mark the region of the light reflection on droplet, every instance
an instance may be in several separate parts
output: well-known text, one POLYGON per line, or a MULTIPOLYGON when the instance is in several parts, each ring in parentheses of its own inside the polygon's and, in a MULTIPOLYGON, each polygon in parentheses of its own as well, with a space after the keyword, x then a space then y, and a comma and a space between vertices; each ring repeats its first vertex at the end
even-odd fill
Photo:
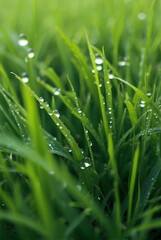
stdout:
POLYGON ((31 48, 29 48, 28 51, 28 56, 29 58, 33 58, 35 54, 34 53, 33 49, 31 48))
POLYGON ((113 79, 114 78, 113 74, 109 74, 109 79, 113 79))
POLYGON ((59 95, 61 90, 57 88, 53 88, 54 94, 55 95, 59 95))
POLYGON ((25 72, 23 72, 21 76, 23 82, 26 83, 29 81, 29 78, 27 73, 25 72))
POLYGON ((118 64, 118 66, 122 67, 127 66, 129 66, 129 63, 126 61, 119 61, 118 64))
POLYGON ((60 116, 59 112, 57 111, 59 110, 54 110, 53 112, 58 119, 60 116))
POLYGON ((21 46, 25 46, 29 43, 28 42, 27 38, 25 34, 21 33, 19 36, 18 44, 21 46))
POLYGON ((44 102, 44 99, 41 97, 38 99, 42 102, 44 102))
POLYGON ((97 71, 101 71, 102 70, 102 66, 97 66, 97 71))
POLYGON ((97 58, 96 57, 95 62, 97 65, 101 65, 103 63, 103 59, 101 58, 97 58))

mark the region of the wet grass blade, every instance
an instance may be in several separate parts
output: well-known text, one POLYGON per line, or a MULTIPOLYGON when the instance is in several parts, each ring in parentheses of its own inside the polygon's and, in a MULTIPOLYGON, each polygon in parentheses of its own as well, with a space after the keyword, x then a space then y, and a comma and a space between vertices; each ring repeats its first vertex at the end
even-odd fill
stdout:
POLYGON ((83 157, 82 153, 74 139, 71 135, 69 131, 63 123, 52 111, 44 102, 42 102, 41 98, 39 98, 35 92, 25 84, 19 76, 13 73, 18 80, 24 85, 27 90, 39 103, 44 108, 51 118, 55 123, 58 127, 67 140, 71 148, 76 160, 79 162, 83 159, 83 157))
POLYGON ((87 41, 88 46, 91 59, 91 60, 93 67, 93 68, 95 72, 95 76, 97 87, 99 97, 99 101, 101 110, 102 116, 104 127, 105 132, 106 136, 106 139, 108 139, 108 132, 109 132, 108 128, 108 124, 105 108, 103 97, 101 91, 99 79, 98 73, 95 61, 95 56, 90 43, 88 38, 86 35, 87 41))

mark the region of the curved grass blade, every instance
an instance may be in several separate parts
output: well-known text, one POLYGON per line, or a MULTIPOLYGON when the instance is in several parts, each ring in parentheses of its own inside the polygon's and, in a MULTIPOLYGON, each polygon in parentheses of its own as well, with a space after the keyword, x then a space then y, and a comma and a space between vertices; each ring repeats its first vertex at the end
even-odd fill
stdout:
MULTIPOLYGON (((83 113, 80 109, 78 105, 78 108, 75 108, 69 98, 70 97, 64 96, 63 96, 60 92, 58 96, 68 108, 74 116, 76 116, 84 125, 93 136, 96 140, 103 150, 105 150, 105 147, 102 141, 100 141, 100 139, 97 133, 91 123, 88 119, 83 113)), ((53 94, 55 93, 55 90, 51 86, 46 83, 42 81, 38 81, 40 80, 37 81, 46 89, 53 94)))
POLYGON ((129 115, 131 122, 132 126, 134 126, 136 124, 137 120, 137 115, 133 105, 130 101, 127 93, 126 95, 126 103, 129 114, 129 115))
POLYGON ((84 80, 85 80, 88 87, 93 96, 96 101, 97 105, 98 103, 98 96, 95 84, 94 83, 94 78, 92 72, 91 72, 87 63, 85 57, 80 50, 76 43, 71 41, 70 39, 65 36, 63 32, 59 29, 59 32, 61 36, 72 52, 76 59, 79 63, 83 72, 85 77, 84 80))
POLYGON ((113 109, 112 97, 111 82, 109 78, 109 75, 107 70, 107 66, 105 61, 106 61, 105 57, 104 48, 103 49, 103 63, 104 75, 104 79, 106 95, 106 101, 107 109, 106 109, 108 114, 109 128, 113 127, 111 128, 113 129, 108 129, 113 133, 113 137, 115 141, 116 139, 116 134, 115 119, 113 109), (112 121, 112 125, 111 123, 112 121))
POLYGON ((141 192, 140 201, 139 211, 142 212, 144 209, 148 200, 154 184, 161 170, 161 160, 157 161, 151 170, 147 178, 141 188, 141 192))
MULTIPOLYGON (((120 75, 112 64, 110 64, 110 63, 105 57, 105 62, 107 66, 113 73, 116 77, 120 77, 120 75)), ((94 46, 91 47, 94 49, 95 53, 96 51, 103 59, 104 55, 99 49, 94 46)))
POLYGON ((125 234, 126 237, 131 236, 139 232, 148 231, 155 229, 160 229, 161 227, 161 220, 159 217, 158 219, 154 219, 151 221, 146 222, 140 225, 135 227, 128 231, 129 232, 125 234))
POLYGON ((48 133, 49 132, 44 131, 45 140, 46 140, 49 145, 51 153, 53 153, 57 155, 61 156, 71 161, 75 161, 74 160, 67 150, 61 145, 61 143, 56 140, 53 136, 48 133))
POLYGON ((91 60, 93 67, 93 68, 95 72, 95 76, 97 87, 99 97, 99 101, 101 109, 102 116, 103 120, 104 128, 106 136, 106 139, 108 143, 108 132, 109 132, 108 128, 108 124, 105 108, 103 98, 100 87, 99 82, 99 78, 97 69, 95 61, 95 56, 89 41, 88 36, 86 36, 87 40, 88 47, 91 59, 91 60))
POLYGON ((25 84, 19 76, 14 73, 13 73, 18 80, 24 85, 27 90, 39 103, 46 111, 62 133, 64 135, 68 142, 71 147, 73 153, 75 158, 79 163, 84 157, 80 149, 72 136, 69 131, 60 119, 58 118, 57 117, 49 107, 43 102, 42 101, 34 91, 25 84))
POLYGON ((3 220, 9 221, 13 223, 14 224, 16 224, 24 226, 31 229, 32 230, 40 234, 45 237, 48 237, 48 233, 47 232, 45 228, 44 230, 44 227, 39 224, 38 224, 30 218, 27 217, 23 215, 17 214, 19 213, 14 213, 3 211, 1 211, 0 214, 0 219, 3 220))
MULTIPOLYGON (((77 189, 77 185, 73 178, 67 169, 68 168, 64 165, 66 164, 60 166, 55 162, 57 161, 50 162, 46 161, 44 157, 15 138, 2 134, 0 134, 0 144, 6 147, 9 146, 15 151, 19 152, 20 155, 25 158, 32 163, 35 163, 42 167, 46 172, 50 174, 51 170, 55 172, 54 173, 51 177, 55 178, 61 183, 62 183, 66 182, 68 190, 73 197, 85 208, 91 209, 91 215, 95 218, 93 219, 97 219, 107 233, 108 235, 113 234, 110 221, 109 220, 103 213, 100 209, 93 201, 88 195, 86 191, 83 188, 81 191, 77 189)), ((27 171, 26 167, 24 170, 27 171)))
POLYGON ((144 101, 148 104, 150 108, 154 109, 154 110, 158 115, 159 116, 161 117, 161 112, 159 108, 154 104, 150 98, 146 96, 143 92, 128 82, 127 82, 124 80, 120 78, 116 77, 113 78, 116 79, 123 83, 127 85, 135 91, 144 101))
POLYGON ((141 121, 143 118, 144 116, 145 118, 145 114, 146 115, 148 111, 144 113, 137 121, 134 126, 129 129, 121 138, 116 145, 115 151, 117 152, 119 149, 121 145, 125 140, 134 130, 141 121))

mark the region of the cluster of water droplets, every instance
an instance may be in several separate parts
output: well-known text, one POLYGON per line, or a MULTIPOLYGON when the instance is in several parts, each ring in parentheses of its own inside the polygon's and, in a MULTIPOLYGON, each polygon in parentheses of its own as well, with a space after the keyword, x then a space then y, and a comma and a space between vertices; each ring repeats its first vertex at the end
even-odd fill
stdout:
POLYGON ((109 127, 112 131, 113 120, 112 113, 112 108, 110 107, 108 108, 109 122, 109 127))
POLYGON ((141 108, 144 108, 146 104, 147 103, 143 100, 141 100, 140 105, 141 108))
MULTIPOLYGON (((21 47, 27 47, 28 45, 29 42, 25 34, 21 33, 19 36, 18 43, 21 47)), ((25 57, 25 61, 28 62, 28 59, 32 59, 35 55, 34 51, 33 49, 29 47, 30 48, 27 48, 27 56, 25 57)), ((25 72, 23 72, 21 76, 21 78, 24 83, 28 83, 29 79, 29 77, 27 73, 25 72)))
POLYGON ((90 139, 89 136, 88 130, 86 128, 85 132, 88 143, 91 148, 93 144, 90 139))
MULTIPOLYGON (((21 33, 19 36, 18 43, 20 46, 25 47, 29 44, 27 43, 29 43, 27 38, 25 34, 21 33)), ((29 58, 33 58, 35 56, 34 51, 32 48, 28 48, 27 51, 27 55, 29 58)))
MULTIPOLYGON (((102 64, 103 66, 103 60, 99 54, 97 53, 94 55, 96 56, 95 61, 96 66, 98 73, 100 70, 101 72, 103 68, 102 64)), ((92 73, 95 73, 95 71, 96 70, 92 69, 92 73)))
POLYGON ((87 157, 85 157, 84 162, 83 160, 80 164, 80 168, 83 170, 90 167, 91 165, 91 159, 87 157))

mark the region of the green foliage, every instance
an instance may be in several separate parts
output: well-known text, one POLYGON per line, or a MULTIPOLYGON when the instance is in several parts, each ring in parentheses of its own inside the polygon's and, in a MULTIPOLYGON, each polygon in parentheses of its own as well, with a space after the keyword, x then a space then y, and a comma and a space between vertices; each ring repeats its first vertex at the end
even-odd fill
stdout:
POLYGON ((0 0, 1 5, 0 14, 0 235, 1 239, 26 240, 45 240, 100 239, 159 240, 161 233, 161 207, 160 203, 161 165, 161 96, 160 71, 161 44, 160 17, 161 5, 160 1, 151 0, 78 1, 43 1, 0 0))

